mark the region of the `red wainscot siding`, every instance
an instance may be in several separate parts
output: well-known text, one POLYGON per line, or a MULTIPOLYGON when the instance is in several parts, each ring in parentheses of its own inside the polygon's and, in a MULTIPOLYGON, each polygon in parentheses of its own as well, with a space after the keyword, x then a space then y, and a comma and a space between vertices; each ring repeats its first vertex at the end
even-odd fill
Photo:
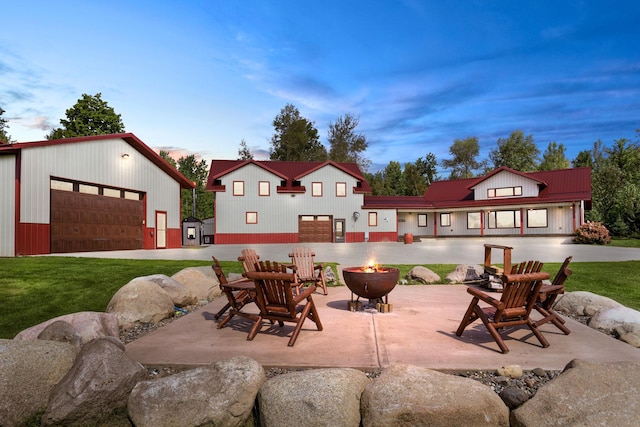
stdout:
POLYGON ((180 248, 182 245, 182 231, 179 227, 178 229, 172 228, 167 228, 167 248, 180 248))
POLYGON ((234 233, 224 233, 226 234, 216 233, 214 237, 215 244, 257 244, 298 243, 298 234, 296 233, 250 234, 234 233))
POLYGON ((371 232, 369 235, 369 242, 397 242, 398 240, 398 236, 397 232, 371 232))
POLYGON ((16 234, 15 250, 17 256, 27 255, 50 254, 50 224, 28 223, 19 223, 17 229, 16 234))
POLYGON ((143 230, 143 249, 155 249, 154 244, 155 246, 155 238, 154 234, 156 229, 152 228, 144 227, 143 230))
POLYGON ((365 241, 365 233, 363 232, 347 232, 345 235, 345 242, 348 243, 361 243, 365 241))

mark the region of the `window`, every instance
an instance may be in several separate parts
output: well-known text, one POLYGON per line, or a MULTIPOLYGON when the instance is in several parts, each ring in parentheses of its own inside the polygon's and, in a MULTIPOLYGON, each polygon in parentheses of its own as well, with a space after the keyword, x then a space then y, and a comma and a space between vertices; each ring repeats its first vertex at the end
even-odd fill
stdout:
POLYGON ((84 184, 79 184, 79 192, 89 194, 93 194, 98 195, 99 193, 99 189, 97 186, 84 184))
POLYGON ((50 182, 50 188, 56 190, 69 191, 73 191, 73 183, 71 182, 63 181, 52 179, 50 182))
POLYGON ((322 182, 313 182, 312 185, 312 196, 315 197, 321 197, 322 195, 322 182))
POLYGON ((547 209, 531 209, 527 211, 527 227, 532 228, 545 228, 548 226, 548 222, 547 209))
POLYGON ((258 222, 258 216, 257 212, 246 212, 246 224, 257 224, 258 222))
POLYGON ((269 181, 259 181, 259 186, 258 184, 259 190, 259 196, 269 196, 270 194, 270 185, 269 181))
POLYGON ((467 228, 470 229, 480 229, 481 227, 481 213, 479 212, 468 212, 467 215, 467 228))
POLYGON ((491 188, 487 190, 487 194, 488 198, 510 197, 517 196, 522 196, 522 186, 517 186, 515 187, 491 188))
POLYGON ((376 226, 378 225, 377 220, 377 212, 369 212, 368 217, 368 225, 371 226, 376 226))
POLYGON ((233 195, 236 196, 244 196, 244 181, 233 181, 233 195))
MULTIPOLYGON (((114 189, 110 188, 104 188, 103 193, 104 196, 112 197, 116 198, 120 198, 121 194, 121 191, 119 190, 114 189)), ((131 192, 127 192, 125 193, 129 193, 131 192)), ((134 195, 135 193, 137 197, 137 195, 135 192, 134 195)), ((138 199, 133 199, 136 200, 138 199)))
POLYGON ((336 185, 336 197, 346 197, 346 183, 344 182, 337 182, 336 185))
POLYGON ((443 227, 447 227, 451 226, 451 214, 449 213, 441 213, 440 216, 440 226, 443 227))
POLYGON ((418 221, 418 226, 421 227, 427 227, 427 214, 419 214, 417 215, 418 221))
POLYGON ((488 213, 488 223, 489 228, 520 228, 520 211, 492 211, 488 213))

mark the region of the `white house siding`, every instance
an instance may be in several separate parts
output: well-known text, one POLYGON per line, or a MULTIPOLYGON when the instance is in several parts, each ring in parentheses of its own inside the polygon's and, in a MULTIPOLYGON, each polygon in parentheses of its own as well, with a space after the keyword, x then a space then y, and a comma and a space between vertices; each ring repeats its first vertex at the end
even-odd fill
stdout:
POLYGON ((307 190, 303 193, 278 193, 277 188, 281 183, 282 178, 254 164, 249 164, 227 174, 221 178, 221 184, 226 186, 226 191, 216 193, 216 233, 222 234, 231 233, 265 234, 294 233, 298 231, 298 215, 329 215, 336 219, 346 219, 346 233, 396 231, 396 213, 393 209, 378 210, 378 227, 369 227, 367 219, 368 213, 362 209, 364 198, 362 194, 354 194, 353 189, 357 184, 357 179, 333 166, 326 166, 301 178, 300 183, 307 190), (258 196, 258 181, 270 181, 270 196, 258 196), (244 196, 233 196, 233 181, 244 181, 244 196), (322 197, 312 197, 312 182, 323 182, 322 197), (336 197, 336 182, 346 182, 347 197, 336 197), (245 212, 258 212, 258 224, 246 224, 245 212), (353 212, 360 212, 358 221, 353 220, 353 212))
POLYGON ((398 212, 398 235, 402 235, 409 233, 418 236, 428 236, 433 235, 434 231, 433 222, 435 213, 431 212, 398 212), (427 226, 418 226, 418 216, 419 214, 427 216, 427 226))
POLYGON ((0 250, 0 257, 13 257, 15 254, 15 168, 16 155, 2 155, 0 158, 0 250))
POLYGON ((180 185, 122 139, 116 138, 102 141, 75 142, 70 144, 57 144, 40 147, 34 147, 22 150, 21 192, 30 196, 21 198, 20 221, 26 223, 48 224, 50 216, 50 177, 103 185, 147 193, 146 227, 155 227, 155 210, 167 211, 167 223, 169 228, 180 228, 180 207, 174 202, 180 198, 180 185), (128 160, 121 157, 124 153, 129 154, 128 160))
POLYGON ((522 186, 522 196, 517 197, 538 197, 539 193, 539 190, 537 182, 531 179, 507 171, 503 171, 483 181, 473 188, 474 190, 474 200, 496 200, 496 198, 489 199, 487 190, 490 189, 522 186))

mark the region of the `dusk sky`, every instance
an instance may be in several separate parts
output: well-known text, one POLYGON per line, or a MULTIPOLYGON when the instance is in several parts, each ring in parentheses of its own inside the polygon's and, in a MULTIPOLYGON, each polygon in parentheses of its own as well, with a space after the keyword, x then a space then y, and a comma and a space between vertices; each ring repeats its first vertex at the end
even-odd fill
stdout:
POLYGON ((127 130, 155 149, 175 150, 178 155, 196 153, 209 163, 213 159, 236 159, 243 138, 257 159, 268 158, 273 120, 288 102, 299 108, 301 115, 314 122, 326 146, 328 125, 347 112, 361 120, 356 132, 366 135, 372 172, 393 161, 412 162, 432 151, 441 162, 455 139, 478 136, 483 158, 515 129, 532 135, 542 153, 552 140, 565 146, 569 160, 601 138, 606 147, 621 137, 637 141, 636 129, 640 126, 640 2, 627 0, 587 1, 479 1, 468 0, 328 1, 281 0, 123 1, 4 1, 0 37, 0 105, 9 124, 8 133, 19 142, 43 140, 84 93, 97 94, 120 114, 127 130))

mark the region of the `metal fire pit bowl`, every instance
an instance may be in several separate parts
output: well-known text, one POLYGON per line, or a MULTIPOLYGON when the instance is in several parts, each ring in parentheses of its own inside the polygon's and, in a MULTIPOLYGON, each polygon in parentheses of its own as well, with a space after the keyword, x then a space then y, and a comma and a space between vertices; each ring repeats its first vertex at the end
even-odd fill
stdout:
POLYGON ((366 267, 348 267, 343 269, 343 277, 348 288, 354 293, 360 297, 367 298, 371 300, 379 299, 385 296, 393 290, 397 283, 399 278, 399 269, 388 267, 378 267, 374 270, 367 269, 366 267))

